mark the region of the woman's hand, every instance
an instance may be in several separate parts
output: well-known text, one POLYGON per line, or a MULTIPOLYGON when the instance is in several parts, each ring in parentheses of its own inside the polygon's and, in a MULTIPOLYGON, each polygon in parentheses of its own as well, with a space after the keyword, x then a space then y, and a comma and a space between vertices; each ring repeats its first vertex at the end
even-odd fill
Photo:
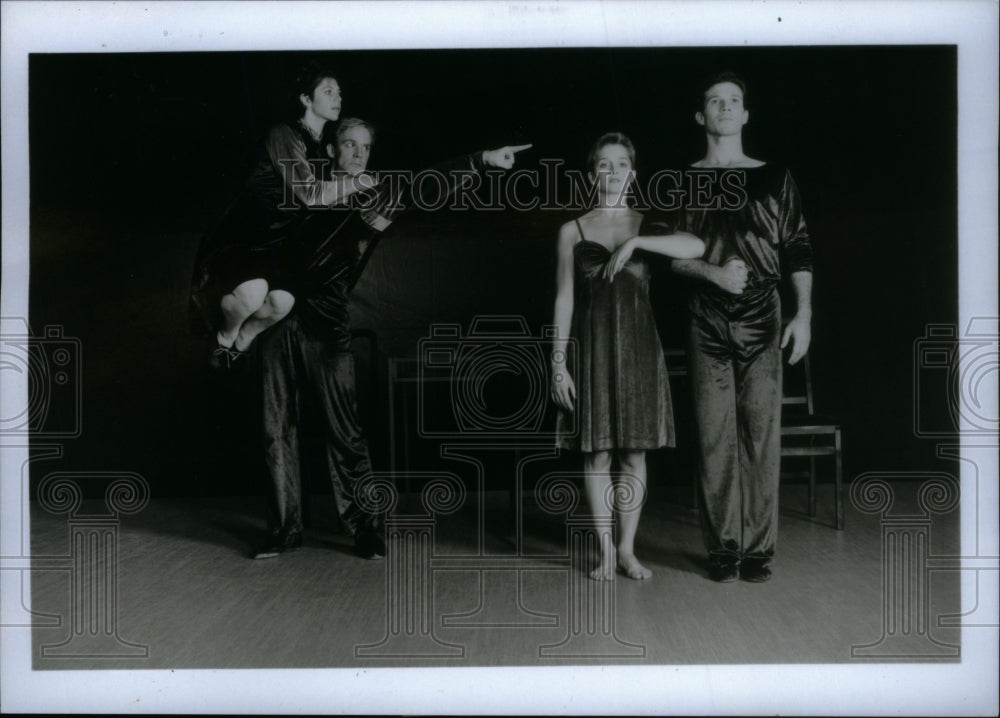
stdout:
POLYGON ((552 367, 551 390, 551 396, 554 403, 560 408, 566 411, 570 412, 574 411, 576 391, 574 381, 566 369, 565 365, 561 365, 552 367))
POLYGON ((505 169, 511 169, 515 161, 515 154, 520 151, 531 148, 532 144, 515 146, 508 146, 495 150, 483 151, 482 156, 483 162, 488 166, 499 167, 505 169))
POLYGON ((609 281, 613 280, 614 276, 622 269, 632 256, 635 248, 635 238, 631 238, 619 246, 612 254, 603 271, 603 277, 609 281))

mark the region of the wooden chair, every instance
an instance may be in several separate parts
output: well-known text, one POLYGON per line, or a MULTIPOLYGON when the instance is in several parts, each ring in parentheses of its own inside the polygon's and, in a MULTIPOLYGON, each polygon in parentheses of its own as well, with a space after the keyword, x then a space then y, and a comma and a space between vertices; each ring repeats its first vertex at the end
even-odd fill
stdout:
POLYGON ((809 471, 794 473, 782 470, 782 476, 803 475, 808 477, 808 491, 809 517, 816 518, 816 494, 817 458, 827 456, 834 458, 835 475, 835 517, 837 530, 844 530, 844 493, 842 471, 841 428, 838 423, 817 416, 815 412, 810 360, 808 354, 795 366, 784 366, 784 388, 781 435, 781 457, 809 457, 809 471))
MULTIPOLYGON (((685 404, 690 404, 690 387, 687 381, 688 374, 687 353, 685 349, 680 347, 664 347, 663 353, 671 384, 671 391, 674 404, 675 422, 686 421, 693 424, 695 417, 688 412, 683 416, 678 415, 678 405, 685 404)), ((677 457, 677 451, 686 451, 690 454, 697 453, 694 446, 683 446, 679 443, 677 447, 669 453, 673 476, 680 476, 677 457)), ((688 508, 694 510, 698 509, 700 497, 699 482, 692 471, 691 478, 691 489, 690 502, 688 508)))

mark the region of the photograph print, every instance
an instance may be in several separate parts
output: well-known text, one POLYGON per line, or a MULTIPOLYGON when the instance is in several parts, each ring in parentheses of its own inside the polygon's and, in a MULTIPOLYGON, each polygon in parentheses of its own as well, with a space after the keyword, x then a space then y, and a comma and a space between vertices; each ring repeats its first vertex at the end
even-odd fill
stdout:
MULTIPOLYGON (((531 691, 569 670, 639 680, 647 695, 605 710, 685 711, 794 709, 794 692, 746 705, 732 691, 711 700, 692 687, 672 699, 656 687, 660 674, 701 668, 738 682, 784 670, 819 684, 828 673, 874 682, 881 669, 918 684, 936 671, 976 671, 982 640, 996 647, 995 473, 997 428, 996 192, 980 230, 966 221, 962 35, 950 42, 707 42, 669 36, 638 43, 625 34, 596 42, 303 43, 297 46, 29 50, 25 55, 24 236, 4 232, 3 382, 4 654, 16 644, 32 682, 119 672, 143 686, 144 675, 220 673, 220 685, 198 683, 197 693, 222 709, 252 712, 264 704, 221 694, 259 674, 309 682, 315 668, 340 678, 364 672, 368 697, 379 674, 417 683, 484 681, 491 691, 445 711, 496 712, 517 668, 531 691), (965 281, 978 257, 990 281, 965 281)), ((893 701, 866 692, 827 712, 892 712, 893 701)), ((303 703, 318 711, 394 709, 372 697, 370 704, 303 703)), ((962 712, 959 689, 931 704, 943 713, 962 712)))

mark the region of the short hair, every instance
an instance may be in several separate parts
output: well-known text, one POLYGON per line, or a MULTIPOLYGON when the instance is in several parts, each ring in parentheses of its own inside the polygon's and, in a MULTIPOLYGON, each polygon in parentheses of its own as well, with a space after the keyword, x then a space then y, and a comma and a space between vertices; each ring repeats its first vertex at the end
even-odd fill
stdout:
POLYGON ((300 99, 300 95, 306 95, 311 98, 316 89, 325 79, 330 78, 336 81, 337 77, 331 69, 322 65, 317 60, 313 60, 299 69, 294 79, 289 100, 289 110, 295 118, 301 118, 304 113, 304 108, 300 99))
POLYGON ((336 155, 337 147, 342 136, 350 129, 356 127, 362 127, 366 129, 371 136, 372 145, 375 142, 376 130, 372 124, 359 118, 353 117, 348 117, 342 119, 335 123, 330 121, 324 129, 321 144, 330 158, 336 160, 336 155))
POLYGON ((709 75, 704 78, 700 84, 698 94, 696 100, 696 107, 699 112, 704 110, 707 92, 714 86, 721 83, 731 83, 740 88, 743 96, 743 104, 746 109, 749 102, 747 85, 746 81, 742 76, 735 72, 726 70, 709 75))
POLYGON ((368 131, 371 137, 372 144, 374 144, 376 133, 375 127, 370 123, 362 119, 354 117, 342 118, 337 125, 334 140, 338 143, 343 135, 349 130, 355 127, 362 127, 368 131))
POLYGON ((598 155, 601 149, 606 146, 616 144, 622 145, 626 150, 634 170, 636 166, 636 153, 635 148, 632 142, 627 136, 620 132, 608 132, 598 138, 589 151, 587 158, 587 168, 588 172, 593 172, 598 159, 598 155))

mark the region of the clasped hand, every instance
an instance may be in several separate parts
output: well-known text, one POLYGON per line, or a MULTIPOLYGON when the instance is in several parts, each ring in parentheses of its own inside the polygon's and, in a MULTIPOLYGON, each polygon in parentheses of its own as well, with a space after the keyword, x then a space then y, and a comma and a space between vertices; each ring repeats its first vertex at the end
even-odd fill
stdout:
POLYGON ((745 264, 741 259, 733 258, 717 270, 714 277, 715 283, 725 291, 734 294, 742 294, 748 282, 748 272, 745 264))

